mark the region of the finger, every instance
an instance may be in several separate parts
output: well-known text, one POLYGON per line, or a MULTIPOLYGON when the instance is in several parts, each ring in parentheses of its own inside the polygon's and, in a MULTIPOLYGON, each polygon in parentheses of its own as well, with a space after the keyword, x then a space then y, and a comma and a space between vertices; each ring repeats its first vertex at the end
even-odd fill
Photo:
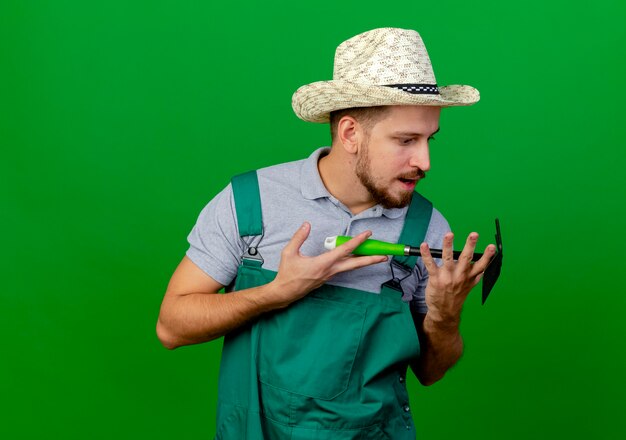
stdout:
POLYGON ((308 222, 304 222, 300 228, 295 232, 290 240, 283 250, 283 252, 289 255, 298 255, 301 247, 305 240, 307 239, 310 232, 311 226, 308 222))
POLYGON ((485 250, 482 257, 476 262, 474 263, 471 271, 470 276, 474 276, 481 273, 485 271, 491 260, 495 254, 496 249, 494 244, 489 244, 485 250))
POLYGON ((454 260, 453 257, 453 242, 454 234, 451 232, 449 232, 444 235, 442 253, 442 257, 444 265, 448 265, 452 264, 454 260))
POLYGON ((388 260, 388 256, 381 256, 364 256, 354 257, 339 261, 334 266, 333 271, 335 274, 338 273, 356 269, 367 266, 384 262, 388 260))
POLYGON ((482 272, 475 276, 474 280, 472 281, 471 288, 475 287, 480 281, 482 278, 484 274, 484 272, 482 272))
POLYGON ((336 259, 345 257, 350 255, 355 249, 372 235, 371 231, 367 230, 350 239, 350 240, 343 244, 337 247, 327 254, 329 254, 336 259))
POLYGON ((458 259, 459 262, 463 262, 467 264, 471 264, 473 255, 479 235, 475 232, 469 233, 466 243, 461 254, 458 259))
POLYGON ((434 261, 429 248, 428 244, 424 242, 420 246, 420 252, 422 260, 429 274, 434 274, 438 267, 434 261))

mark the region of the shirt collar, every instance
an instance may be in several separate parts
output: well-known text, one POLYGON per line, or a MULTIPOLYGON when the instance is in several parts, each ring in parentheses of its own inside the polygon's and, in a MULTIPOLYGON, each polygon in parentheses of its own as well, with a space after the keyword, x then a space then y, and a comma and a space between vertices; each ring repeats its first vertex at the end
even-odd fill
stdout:
POLYGON ((305 160, 301 169, 301 177, 300 181, 301 185, 301 192, 304 198, 311 200, 326 197, 330 199, 331 195, 324 185, 319 173, 318 164, 319 159, 330 152, 330 147, 323 147, 316 150, 305 160))
MULTIPOLYGON (((325 186, 319 173, 318 164, 319 159, 330 152, 330 147, 322 147, 315 150, 303 163, 300 179, 302 196, 306 199, 311 200, 322 198, 334 199, 325 186)), ((391 218, 397 218, 403 215, 407 211, 408 207, 400 208, 382 209, 382 215, 391 218)))

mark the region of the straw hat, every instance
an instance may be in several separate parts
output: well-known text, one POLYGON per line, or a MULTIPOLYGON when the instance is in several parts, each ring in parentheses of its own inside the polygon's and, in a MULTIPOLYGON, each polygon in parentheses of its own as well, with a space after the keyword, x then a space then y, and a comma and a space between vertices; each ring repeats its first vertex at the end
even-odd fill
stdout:
POLYGON ((438 87, 426 48, 418 32, 411 30, 392 28, 379 28, 355 36, 345 41, 338 46, 335 54, 333 80, 316 82, 300 87, 293 95, 292 106, 297 116, 306 121, 321 123, 328 122, 331 111, 354 107, 364 107, 386 105, 467 106, 476 103, 480 98, 478 90, 468 85, 453 85, 438 87))

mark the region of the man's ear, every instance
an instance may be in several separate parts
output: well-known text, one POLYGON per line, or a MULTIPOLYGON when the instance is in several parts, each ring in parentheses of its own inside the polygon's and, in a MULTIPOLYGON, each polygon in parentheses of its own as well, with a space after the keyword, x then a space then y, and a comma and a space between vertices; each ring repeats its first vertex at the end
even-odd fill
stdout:
POLYGON ((356 119, 348 115, 344 115, 339 121, 337 127, 337 135, 345 151, 350 154, 356 154, 358 150, 358 137, 361 126, 356 119))

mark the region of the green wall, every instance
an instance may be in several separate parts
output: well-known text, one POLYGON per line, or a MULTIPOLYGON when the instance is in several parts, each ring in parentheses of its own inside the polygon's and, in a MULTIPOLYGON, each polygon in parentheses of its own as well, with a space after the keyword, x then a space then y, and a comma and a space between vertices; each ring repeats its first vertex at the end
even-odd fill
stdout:
POLYGON ((493 236, 493 217, 501 218, 506 255, 502 277, 483 308, 477 290, 469 297, 463 317, 466 354, 441 383, 425 389, 412 379, 413 407, 422 439, 620 438, 625 435, 626 343, 623 241, 625 139, 626 7, 620 0, 515 2, 442 0, 436 2, 398 1, 286 2, 134 1, 3 1, 0 5, 0 119, 1 285, 0 438, 165 438, 212 438, 220 342, 166 351, 158 342, 154 330, 160 302, 170 276, 187 248, 186 237, 201 209, 234 173, 305 156, 328 141, 327 126, 303 123, 291 112, 291 95, 301 84, 331 78, 334 49, 345 38, 379 26, 417 28, 427 45, 439 84, 470 84, 480 89, 482 100, 475 106, 442 110, 441 133, 432 144, 433 167, 421 190, 445 213, 458 237, 475 229, 482 234, 481 247, 493 236))

